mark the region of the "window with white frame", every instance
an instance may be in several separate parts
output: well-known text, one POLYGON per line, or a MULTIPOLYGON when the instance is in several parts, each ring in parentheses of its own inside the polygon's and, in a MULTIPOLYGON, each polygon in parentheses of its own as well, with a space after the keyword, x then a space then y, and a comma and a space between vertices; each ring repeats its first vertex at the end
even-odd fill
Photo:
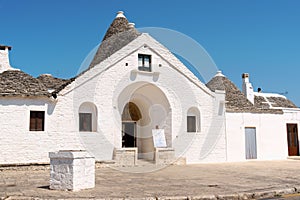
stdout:
POLYGON ((152 71, 151 68, 151 55, 139 54, 138 55, 138 69, 141 71, 146 71, 150 72, 152 71))
POLYGON ((200 121, 200 112, 198 108, 194 107, 193 107, 189 109, 187 113, 187 132, 200 132, 201 128, 200 121))

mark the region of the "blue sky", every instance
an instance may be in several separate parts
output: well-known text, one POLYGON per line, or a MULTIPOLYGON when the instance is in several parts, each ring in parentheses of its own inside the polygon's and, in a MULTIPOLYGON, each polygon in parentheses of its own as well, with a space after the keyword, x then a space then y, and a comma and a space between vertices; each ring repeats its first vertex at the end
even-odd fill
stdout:
POLYGON ((1 24, 0 44, 12 45, 11 57, 11 65, 35 76, 45 73, 50 73, 56 77, 69 78, 75 75, 85 57, 102 39, 107 29, 119 10, 123 10, 127 18, 136 24, 136 27, 162 27, 178 31, 189 36, 201 44, 211 56, 219 69, 240 88, 241 85, 241 74, 245 72, 250 73, 250 79, 255 89, 261 87, 264 92, 289 93, 285 95, 300 106, 300 95, 298 83, 300 71, 300 0, 266 0, 236 1, 230 0, 226 1, 216 0, 153 0, 149 1, 133 0, 112 0, 108 1, 90 0, 53 0, 49 1, 31 0, 0 0, 1 24))

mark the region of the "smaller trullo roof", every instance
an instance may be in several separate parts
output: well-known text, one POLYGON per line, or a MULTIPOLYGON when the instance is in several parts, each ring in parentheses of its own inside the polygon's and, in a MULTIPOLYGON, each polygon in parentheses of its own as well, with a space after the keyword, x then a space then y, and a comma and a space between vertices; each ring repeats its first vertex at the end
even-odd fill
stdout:
POLYGON ((35 78, 28 74, 22 71, 14 70, 8 70, 0 73, 0 96, 5 97, 19 96, 22 97, 40 97, 42 96, 51 97, 53 92, 57 93, 62 88, 69 84, 73 80, 62 79, 56 78, 49 75, 42 75, 37 78, 35 78))
POLYGON ((237 87, 235 84, 222 74, 219 72, 216 76, 211 79, 206 85, 210 90, 214 92, 217 90, 223 90, 225 91, 226 111, 231 112, 257 112, 257 111, 253 105, 244 95, 237 87))
POLYGON ((0 74, 0 96, 20 96, 24 97, 29 96, 51 96, 44 84, 37 79, 21 71, 9 70, 5 71, 0 74))
POLYGON ((281 97, 268 97, 266 101, 262 96, 256 93, 254 103, 253 105, 239 89, 236 85, 220 72, 218 72, 216 76, 211 79, 206 85, 210 90, 214 92, 217 90, 225 90, 226 112, 234 112, 257 113, 264 113, 281 114, 283 113, 282 108, 298 108, 291 101, 285 98, 281 97), (266 105, 268 99, 273 105, 274 102, 273 108, 266 105))
POLYGON ((72 79, 63 79, 54 77, 50 74, 43 74, 37 77, 37 79, 41 82, 42 82, 45 87, 49 90, 53 90, 57 92, 59 91, 67 85, 72 81, 74 80, 72 79))

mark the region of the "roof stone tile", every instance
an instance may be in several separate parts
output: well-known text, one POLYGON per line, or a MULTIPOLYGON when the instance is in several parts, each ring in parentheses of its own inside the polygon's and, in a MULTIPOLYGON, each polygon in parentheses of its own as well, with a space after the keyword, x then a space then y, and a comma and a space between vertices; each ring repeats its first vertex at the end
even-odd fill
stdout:
POLYGON ((2 73, 0 73, 0 96, 47 96, 47 97, 51 96, 43 83, 37 79, 31 76, 30 75, 18 70, 11 70, 9 71, 5 71, 2 73))
POLYGON ((57 93, 74 80, 75 79, 61 79, 57 78, 47 75, 42 75, 37 78, 35 78, 26 73, 22 71, 16 70, 8 70, 0 73, 0 96, 5 97, 19 96, 24 97, 40 97, 42 96, 47 97, 51 97, 53 92, 57 93), (53 91, 48 91, 52 89, 53 91))

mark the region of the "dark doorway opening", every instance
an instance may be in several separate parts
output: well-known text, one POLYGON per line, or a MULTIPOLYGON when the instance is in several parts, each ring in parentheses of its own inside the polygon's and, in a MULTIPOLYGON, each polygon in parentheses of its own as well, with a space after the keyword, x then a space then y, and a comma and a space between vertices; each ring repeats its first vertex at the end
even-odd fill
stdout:
POLYGON ((136 142, 136 122, 122 122, 122 147, 137 147, 136 142))
POLYGON ((287 124, 287 132, 288 148, 288 152, 289 156, 298 156, 299 154, 299 149, 298 132, 298 125, 296 124, 287 124))
POLYGON ((123 110, 122 117, 122 147, 137 147, 137 121, 139 121, 142 117, 141 113, 138 107, 135 103, 131 102, 128 102, 125 106, 123 110))

